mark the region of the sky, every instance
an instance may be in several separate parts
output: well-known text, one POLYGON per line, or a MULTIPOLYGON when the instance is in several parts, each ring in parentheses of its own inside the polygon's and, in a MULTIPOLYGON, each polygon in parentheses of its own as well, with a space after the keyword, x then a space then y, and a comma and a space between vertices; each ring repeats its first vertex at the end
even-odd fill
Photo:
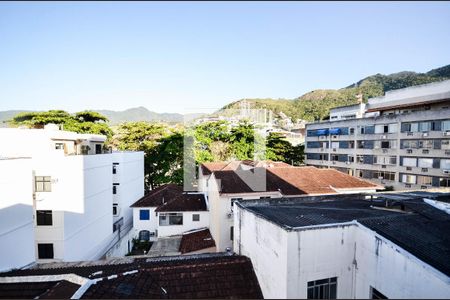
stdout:
POLYGON ((0 110, 38 110, 63 109, 72 112, 88 109, 122 110, 133 107, 143 106, 155 112, 210 112, 232 101, 245 98, 283 98, 292 99, 312 90, 326 88, 336 89, 347 86, 365 77, 378 73, 387 74, 406 70, 420 72, 450 64, 450 2, 7 2, 0 2, 0 110))

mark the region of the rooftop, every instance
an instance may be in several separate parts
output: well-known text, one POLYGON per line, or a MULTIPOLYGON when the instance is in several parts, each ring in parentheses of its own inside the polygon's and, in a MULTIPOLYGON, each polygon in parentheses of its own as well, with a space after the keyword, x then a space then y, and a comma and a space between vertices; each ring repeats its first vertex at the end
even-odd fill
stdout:
MULTIPOLYGON (((219 170, 213 171, 213 167, 203 164, 209 170, 214 173, 215 178, 219 181, 220 192, 227 194, 237 193, 268 192, 279 192, 284 195, 323 194, 335 194, 345 190, 367 190, 382 189, 383 187, 361 179, 343 173, 333 169, 321 169, 311 166, 296 167, 282 163, 273 167, 256 164, 258 167, 229 169, 230 164, 219 170)), ((219 163, 214 163, 213 166, 219 166, 219 163)), ((234 165, 240 165, 238 160, 234 165)))
POLYGON ((236 203, 237 205, 289 231, 300 230, 304 227, 348 222, 355 221, 367 227, 396 244, 445 274, 450 275, 450 229, 450 215, 445 212, 426 203, 422 199, 448 199, 450 194, 424 193, 378 193, 373 195, 378 198, 366 199, 367 195, 362 194, 346 195, 332 195, 309 197, 286 198, 262 200, 248 200, 236 203))
MULTIPOLYGON (((50 267, 19 270, 6 273, 0 273, 0 291, 9 291, 8 298, 15 298, 20 297, 26 293, 26 298, 34 298, 41 295, 44 289, 54 290, 56 287, 50 276, 60 274, 73 274, 89 280, 82 287, 87 288, 85 292, 78 291, 83 299, 95 298, 99 299, 126 298, 176 298, 180 299, 193 298, 244 298, 249 299, 262 298, 262 294, 255 274, 250 259, 244 256, 231 255, 222 253, 183 256, 148 258, 124 259, 123 263, 118 261, 114 264, 105 264, 100 261, 98 265, 91 265, 84 266, 82 261, 79 266, 60 267, 54 268, 50 267), (27 279, 23 276, 35 276, 38 275, 46 275, 47 280, 37 283, 31 283, 21 284, 27 279), (14 280, 16 282, 5 282, 14 280), (19 276, 14 278, 10 276, 19 276)), ((67 289, 65 294, 59 294, 59 290, 53 291, 58 298, 69 298, 74 289, 67 289)))
POLYGON ((215 247, 215 242, 211 235, 211 234, 208 228, 204 228, 206 229, 197 230, 185 233, 182 236, 180 247, 179 249, 182 254, 200 250, 208 248, 215 247))

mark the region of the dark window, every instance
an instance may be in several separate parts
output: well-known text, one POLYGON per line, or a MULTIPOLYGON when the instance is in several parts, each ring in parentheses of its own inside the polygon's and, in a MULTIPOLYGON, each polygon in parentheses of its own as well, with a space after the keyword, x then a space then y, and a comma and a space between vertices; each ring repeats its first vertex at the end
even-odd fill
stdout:
POLYGON ((52 224, 52 211, 50 210, 38 210, 36 211, 37 221, 37 225, 40 226, 51 226, 52 224))
POLYGON ((370 289, 371 293, 370 298, 373 299, 388 299, 387 297, 376 289, 372 287, 370 289))
POLYGON ((117 186, 120 184, 116 183, 113 183, 113 194, 117 194, 117 186))
POLYGON ((269 199, 272 197, 268 196, 261 196, 260 199, 269 199))
POLYGON ((44 244, 38 244, 38 258, 41 259, 52 259, 54 258, 54 254, 53 245, 54 244, 48 243, 44 244))
POLYGON ((381 144, 381 148, 385 149, 390 148, 390 142, 388 141, 382 141, 381 144))
POLYGON ((150 216, 149 211, 148 209, 141 209, 140 212, 140 220, 150 220, 150 216))
POLYGON ((450 179, 446 178, 440 178, 439 181, 439 186, 442 187, 450 187, 450 179))
POLYGON ((51 192, 51 177, 49 176, 35 176, 35 191, 38 192, 51 192))
POLYGON ((308 282, 307 287, 307 298, 310 299, 336 299, 337 291, 337 276, 332 278, 325 279, 313 281, 308 282))
POLYGON ((102 152, 102 144, 96 144, 95 147, 95 153, 97 154, 101 154, 102 152))
POLYGON ((195 221, 200 221, 200 215, 198 214, 193 214, 192 216, 192 220, 195 221))
POLYGON ((349 130, 350 134, 354 134, 355 130, 354 128, 350 128, 349 130))
POLYGON ((118 215, 118 204, 113 204, 113 214, 114 216, 118 215))
POLYGON ((150 232, 147 230, 143 230, 139 232, 139 240, 146 241, 148 241, 150 236, 150 232))
POLYGON ((232 240, 233 242, 234 236, 234 226, 231 226, 230 229, 230 240, 232 240))
POLYGON ((116 174, 117 172, 117 168, 118 170, 119 163, 113 163, 113 174, 116 174))

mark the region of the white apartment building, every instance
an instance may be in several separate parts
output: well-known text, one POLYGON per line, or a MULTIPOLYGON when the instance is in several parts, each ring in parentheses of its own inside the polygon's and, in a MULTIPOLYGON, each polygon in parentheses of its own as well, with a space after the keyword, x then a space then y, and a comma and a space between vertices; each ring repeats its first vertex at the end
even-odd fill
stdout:
MULTIPOLYGON (((102 147, 106 137, 101 135, 81 134, 58 130, 57 126, 48 125, 43 129, 24 129, 10 128, 0 129, 0 140, 9 142, 0 143, 0 157, 29 157, 30 165, 27 176, 22 176, 16 186, 23 187, 14 189, 10 196, 10 201, 20 203, 22 190, 27 190, 28 197, 32 199, 32 216, 34 226, 33 252, 38 262, 88 260, 99 259, 132 227, 132 212, 129 205, 141 197, 144 192, 143 152, 122 152, 106 153, 102 147)), ((13 172, 16 167, 12 158, 8 168, 1 170, 7 173, 13 172)), ((2 256, 2 258, 9 261, 10 257, 2 256)))
POLYGON ((325 299, 410 299, 433 298, 448 299, 450 295, 450 270, 448 232, 450 228, 450 215, 432 206, 422 200, 436 195, 388 194, 376 193, 377 198, 370 200, 370 196, 358 195, 343 195, 281 199, 240 201, 236 203, 234 224, 235 230, 234 251, 238 254, 250 257, 263 293, 264 298, 325 299))
POLYGON ((439 82, 422 85, 386 92, 384 96, 369 99, 367 105, 361 104, 335 108, 330 111, 330 120, 316 123, 310 123, 306 125, 307 132, 305 144, 306 164, 324 168, 333 168, 357 177, 363 178, 385 186, 392 186, 397 190, 412 189, 426 189, 436 187, 450 187, 450 80, 439 82))
POLYGON ((261 199, 307 195, 337 194, 361 192, 374 192, 382 187, 353 177, 334 170, 319 169, 314 167, 294 167, 281 162, 274 162, 234 161, 229 163, 223 162, 204 163, 200 166, 198 186, 200 191, 206 193, 210 209, 210 231, 216 243, 217 251, 220 252, 233 249, 234 224, 233 217, 234 202, 249 199, 261 199))

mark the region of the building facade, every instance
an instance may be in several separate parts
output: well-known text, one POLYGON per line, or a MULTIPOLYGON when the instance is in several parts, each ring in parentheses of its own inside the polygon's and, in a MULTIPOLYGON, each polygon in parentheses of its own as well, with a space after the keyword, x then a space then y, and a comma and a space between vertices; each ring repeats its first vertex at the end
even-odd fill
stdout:
POLYGON ((396 189, 425 189, 433 187, 450 187, 450 81, 434 83, 387 92, 385 96, 369 99, 367 106, 356 105, 360 108, 364 108, 364 115, 352 114, 356 106, 351 106, 333 109, 330 113, 330 121, 307 124, 307 133, 305 146, 306 164, 323 168, 334 168, 351 175, 366 179, 385 186, 392 186, 396 189), (353 117, 342 117, 349 115, 353 117), (348 110, 349 114, 344 113, 348 110))
POLYGON ((132 226, 132 211, 128 206, 141 197, 144 191, 143 152, 106 152, 103 147, 106 136, 81 134, 59 130, 51 125, 43 129, 0 129, 0 138, 10 142, 0 144, 0 157, 10 157, 27 156, 30 161, 30 173, 21 183, 22 189, 15 189, 15 195, 11 195, 11 201, 20 201, 20 193, 25 189, 29 189, 27 193, 32 200, 32 211, 30 216, 34 225, 33 252, 37 262, 89 260, 101 258, 132 226))

